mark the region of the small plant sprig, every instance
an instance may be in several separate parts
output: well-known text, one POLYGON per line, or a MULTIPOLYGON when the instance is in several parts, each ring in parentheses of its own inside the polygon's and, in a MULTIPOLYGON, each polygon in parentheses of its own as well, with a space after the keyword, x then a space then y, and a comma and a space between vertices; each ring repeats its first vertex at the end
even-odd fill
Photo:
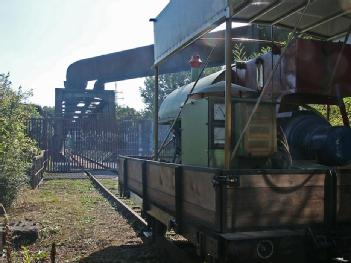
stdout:
POLYGON ((49 256, 48 252, 42 251, 38 251, 37 253, 33 254, 32 255, 30 251, 27 247, 23 246, 22 247, 22 263, 39 263, 46 262, 49 257, 49 256))
POLYGON ((4 213, 5 217, 4 219, 5 229, 5 247, 7 263, 11 263, 13 262, 12 257, 13 246, 12 245, 12 237, 11 230, 10 230, 8 217, 6 212, 4 208, 2 206, 3 211, 5 211, 4 213))

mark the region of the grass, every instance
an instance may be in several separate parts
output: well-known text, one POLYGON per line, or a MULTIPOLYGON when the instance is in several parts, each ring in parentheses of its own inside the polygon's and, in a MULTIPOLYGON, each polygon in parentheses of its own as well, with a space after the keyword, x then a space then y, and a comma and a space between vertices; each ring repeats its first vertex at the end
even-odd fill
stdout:
MULTIPOLYGON (((35 253, 39 251, 45 251, 49 252, 53 241, 57 246, 57 262, 160 262, 152 247, 144 245, 141 240, 122 216, 117 213, 114 209, 94 188, 89 180, 51 180, 44 183, 39 190, 23 189, 13 208, 9 212, 10 220, 21 220, 24 218, 29 218, 40 224, 40 238, 36 243, 29 246, 30 253, 35 253), (117 251, 119 256, 113 255, 117 251)), ((117 190, 116 180, 112 179, 101 179, 106 186, 113 191, 117 190)))
POLYGON ((118 180, 113 178, 114 179, 109 179, 106 178, 102 179, 98 179, 100 183, 104 185, 107 189, 111 191, 113 194, 118 195, 118 180))

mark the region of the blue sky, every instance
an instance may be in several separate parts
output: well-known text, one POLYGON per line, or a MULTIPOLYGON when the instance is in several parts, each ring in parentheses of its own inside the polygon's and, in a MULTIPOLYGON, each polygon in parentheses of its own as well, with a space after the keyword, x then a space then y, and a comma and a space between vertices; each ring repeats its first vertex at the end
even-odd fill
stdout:
MULTIPOLYGON (((152 23, 148 22, 149 18, 154 17, 165 7, 169 0, 0 0, 0 73, 10 72, 12 82, 14 87, 22 86, 25 90, 32 89, 34 94, 31 101, 41 105, 54 105, 54 88, 62 87, 68 65, 81 59, 132 48, 153 43, 153 28, 152 23)), ((120 96, 124 98, 120 103, 141 109, 143 105, 140 97, 136 95, 139 86, 143 85, 142 78, 128 81, 118 82, 118 89, 123 92, 120 96)), ((114 84, 110 84, 107 88, 113 88, 114 84)))

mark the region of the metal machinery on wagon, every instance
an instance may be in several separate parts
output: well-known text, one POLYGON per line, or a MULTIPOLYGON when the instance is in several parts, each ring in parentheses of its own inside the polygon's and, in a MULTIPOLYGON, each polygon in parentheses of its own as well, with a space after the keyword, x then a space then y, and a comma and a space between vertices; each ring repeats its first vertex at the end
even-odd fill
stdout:
MULTIPOLYGON (((153 224, 155 234, 163 234, 166 228, 172 228, 196 245, 198 253, 203 259, 221 262, 321 262, 331 260, 346 261, 351 259, 351 133, 347 112, 343 98, 351 96, 351 46, 346 43, 351 32, 350 1, 308 0, 289 1, 199 0, 194 1, 172 0, 154 21, 155 33, 155 113, 155 160, 139 157, 119 156, 119 177, 122 193, 127 195, 131 192, 141 197, 144 214, 153 224), (225 39, 209 39, 210 50, 216 49, 216 41, 225 42, 225 69, 179 88, 169 95, 158 109, 158 73, 165 61, 222 22, 226 23, 225 39), (232 21, 264 24, 291 29, 293 38, 283 47, 276 46, 272 41, 272 51, 245 62, 232 62, 232 21), (158 145, 157 129, 159 124, 171 125, 173 142, 177 146, 171 158, 163 158, 160 154, 165 144, 158 145), (343 126, 332 126, 327 119, 317 112, 311 105, 324 105, 328 110, 331 105, 338 107, 343 122, 343 126), (301 39, 304 33, 314 39, 301 39)), ((211 60, 211 53, 206 60, 211 60)))

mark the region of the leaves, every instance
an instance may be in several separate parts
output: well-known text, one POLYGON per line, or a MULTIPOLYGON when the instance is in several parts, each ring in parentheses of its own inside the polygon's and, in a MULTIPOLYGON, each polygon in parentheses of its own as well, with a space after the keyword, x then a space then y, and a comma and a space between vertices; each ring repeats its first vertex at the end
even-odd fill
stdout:
POLYGON ((126 106, 116 106, 116 119, 121 120, 128 119, 139 120, 144 119, 148 117, 151 118, 151 116, 146 116, 146 112, 141 111, 137 111, 136 109, 126 106))
POLYGON ((246 53, 245 48, 242 43, 237 43, 234 45, 233 54, 234 61, 244 61, 248 60, 248 57, 246 53))
POLYGON ((30 167, 32 158, 38 151, 33 141, 26 136, 26 125, 28 120, 35 112, 34 107, 24 103, 32 93, 30 92, 24 92, 21 87, 16 91, 11 88, 11 83, 9 80, 9 74, 0 74, 0 203, 2 203, 6 206, 9 206, 16 196, 19 186, 26 182, 26 170, 30 167))
MULTIPOLYGON (((335 105, 330 105, 329 121, 332 126, 342 126, 343 124, 342 118, 340 112, 339 107, 335 105)), ((308 105, 311 106, 319 112, 326 118, 327 118, 327 106, 325 105, 308 105)), ((349 119, 351 119, 351 114, 350 116, 351 110, 351 99, 349 96, 348 98, 344 98, 345 108, 346 106, 346 111, 348 114, 349 119)))
MULTIPOLYGON (((191 83, 191 76, 190 71, 180 72, 176 73, 160 75, 159 78, 159 106, 166 97, 168 95, 174 90, 187 84, 191 83)), ((154 77, 146 77, 144 81, 144 87, 140 87, 139 89, 144 102, 146 105, 146 110, 149 114, 153 112, 154 87, 155 83, 154 77)), ((204 70, 203 77, 208 75, 216 72, 220 70, 220 67, 215 67, 213 68, 207 68, 204 70)), ((146 114, 148 113, 143 113, 146 114)))

